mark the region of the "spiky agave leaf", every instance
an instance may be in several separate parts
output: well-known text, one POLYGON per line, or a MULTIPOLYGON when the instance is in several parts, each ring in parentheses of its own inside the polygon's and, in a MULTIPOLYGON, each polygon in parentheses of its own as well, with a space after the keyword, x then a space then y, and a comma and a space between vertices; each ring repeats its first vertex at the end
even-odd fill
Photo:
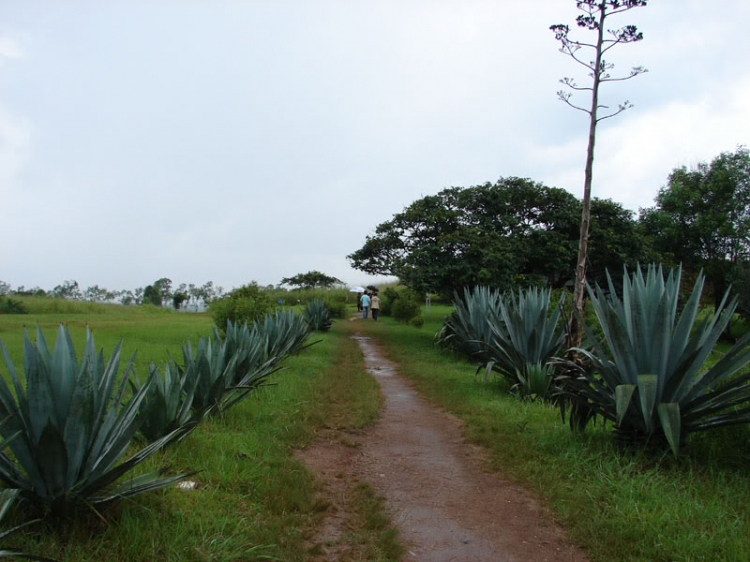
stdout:
MULTIPOLYGON (((0 452, 0 480, 10 487, 21 489, 28 499, 48 506, 57 514, 69 513, 75 506, 83 503, 96 504, 107 500, 110 486, 122 475, 179 435, 174 434, 143 450, 124 462, 120 462, 140 425, 138 411, 154 378, 153 372, 128 402, 123 399, 132 370, 133 356, 118 384, 118 372, 122 341, 118 343, 106 365, 102 352, 96 353, 92 333, 87 328, 85 348, 78 362, 68 329, 60 325, 53 353, 49 353, 46 342, 39 327, 35 344, 24 333, 24 386, 1 340, 0 345, 13 386, 13 392, 0 376, 0 417, 11 416, 7 424, 0 429, 3 437, 19 434, 10 444, 13 457, 0 452)), ((139 493, 123 482, 120 495, 139 493)))
POLYGON ((535 364, 528 364, 525 369, 516 371, 516 377, 518 381, 510 390, 520 398, 532 400, 541 399, 546 399, 550 394, 553 378, 553 365, 537 363, 535 364))
MULTIPOLYGON (((22 490, 16 489, 11 489, 8 488, 0 490, 0 522, 2 522, 11 507, 16 501, 22 490)), ((0 558, 22 559, 35 560, 41 562, 57 562, 49 558, 27 554, 17 550, 0 547, 0 558)), ((0 540, 3 540, 10 535, 24 528, 42 521, 39 519, 35 519, 8 529, 0 529, 0 540)))
POLYGON ((560 320, 564 296, 552 312, 550 312, 551 290, 532 287, 525 290, 519 290, 518 295, 510 294, 499 303, 499 314, 494 312, 489 315, 488 322, 492 334, 486 348, 486 353, 492 363, 494 369, 509 379, 513 385, 521 383, 519 388, 526 386, 529 380, 535 380, 542 374, 551 377, 552 370, 545 367, 562 347, 565 337, 564 329, 560 320))
POLYGON ((223 411, 233 406, 243 399, 251 392, 263 384, 269 376, 280 369, 281 362, 288 356, 299 352, 317 342, 305 345, 311 330, 304 318, 290 310, 283 311, 279 310, 266 315, 262 321, 257 321, 250 330, 246 324, 240 328, 229 323, 227 329, 227 338, 223 341, 217 336, 217 345, 226 346, 226 357, 233 351, 236 362, 231 383, 227 382, 224 396, 220 402, 219 409, 223 411))
POLYGON ((487 287, 476 286, 472 292, 468 287, 464 288, 463 300, 458 293, 454 293, 454 312, 446 319, 442 328, 436 335, 435 340, 436 344, 442 347, 455 349, 473 359, 485 363, 491 358, 487 354, 487 347, 492 338, 492 330, 490 326, 489 318, 494 314, 499 315, 502 296, 499 290, 493 290, 487 287))
POLYGON ((228 352, 228 346, 218 338, 214 341, 209 337, 201 337, 194 352, 191 342, 187 341, 182 347, 184 362, 184 370, 187 381, 194 388, 193 407, 201 412, 207 413, 214 409, 218 408, 225 393, 232 386, 235 376, 235 369, 239 356, 237 351, 231 356, 228 352))
POLYGON ((308 302, 304 311, 304 317, 311 329, 315 331, 329 331, 334 320, 332 315, 327 305, 323 301, 315 299, 308 302))
POLYGON ((307 317, 296 314, 291 310, 278 310, 265 316, 263 321, 255 325, 260 337, 267 341, 266 354, 267 359, 275 358, 276 363, 283 361, 286 357, 293 355, 318 342, 314 342, 306 345, 305 344, 311 333, 311 326, 306 322, 307 317))
MULTIPOLYGON (((153 362, 149 366, 149 373, 155 372, 154 381, 149 388, 138 415, 142 418, 140 431, 151 443, 179 428, 184 432, 179 439, 183 438, 193 430, 203 416, 199 413, 195 415, 191 409, 198 379, 180 370, 171 356, 164 366, 163 375, 159 374, 158 368, 153 362)), ((141 386, 135 376, 131 385, 136 393, 141 386)))
POLYGON ((750 361, 750 333, 743 336, 721 360, 708 369, 703 366, 735 310, 736 300, 728 301, 728 291, 714 315, 696 322, 704 279, 702 272, 697 278, 692 293, 678 317, 677 310, 681 272, 673 269, 665 279, 661 266, 648 266, 645 278, 639 266, 631 277, 625 269, 621 299, 617 294, 608 273, 608 295, 598 286, 589 288, 589 297, 605 337, 600 342, 589 329, 586 336, 590 349, 577 349, 588 361, 590 369, 580 370, 566 381, 565 394, 569 399, 584 403, 598 414, 614 422, 618 435, 630 441, 645 441, 655 438, 665 438, 676 456, 686 433, 727 425, 750 422, 750 373, 733 376, 750 361))

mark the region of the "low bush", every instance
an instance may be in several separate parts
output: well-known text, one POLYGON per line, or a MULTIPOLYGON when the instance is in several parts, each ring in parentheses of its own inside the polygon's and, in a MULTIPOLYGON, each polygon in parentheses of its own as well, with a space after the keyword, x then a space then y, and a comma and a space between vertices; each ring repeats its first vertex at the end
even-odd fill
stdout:
POLYGON ((28 311, 21 301, 0 295, 0 314, 28 314, 28 311))
POLYGON ((400 291, 395 288, 389 287, 380 293, 381 304, 380 313, 383 316, 392 316, 392 311, 393 305, 400 295, 400 291))
POLYGON ((235 324, 246 322, 251 325, 272 311, 273 305, 268 292, 263 290, 254 282, 232 290, 226 297, 212 301, 209 305, 209 310, 217 327, 224 333, 228 322, 235 324))
POLYGON ((393 318, 402 323, 409 323, 414 319, 420 315, 421 307, 421 302, 419 296, 414 292, 410 290, 406 290, 401 292, 393 304, 391 311, 393 318))

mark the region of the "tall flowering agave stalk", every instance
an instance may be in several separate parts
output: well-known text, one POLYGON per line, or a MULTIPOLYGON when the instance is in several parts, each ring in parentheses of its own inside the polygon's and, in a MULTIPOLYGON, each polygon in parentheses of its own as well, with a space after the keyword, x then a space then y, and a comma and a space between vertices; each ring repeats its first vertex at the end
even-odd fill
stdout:
POLYGON ((591 348, 577 350, 588 360, 590 369, 573 370, 563 387, 568 398, 582 403, 604 418, 614 422, 617 435, 625 441, 647 441, 653 438, 665 438, 676 456, 687 433, 729 425, 750 422, 750 372, 736 375, 750 360, 750 333, 746 334, 714 365, 706 368, 705 363, 735 310, 736 298, 727 304, 728 292, 716 312, 697 322, 704 275, 700 274, 681 314, 677 313, 681 270, 670 271, 665 281, 661 267, 649 266, 645 278, 640 268, 631 276, 625 271, 621 298, 617 296, 612 280, 608 277, 609 293, 605 294, 601 287, 588 288, 590 299, 604 335, 601 342, 589 331, 587 338, 591 348))
POLYGON ((141 388, 128 401, 124 400, 134 359, 134 355, 118 383, 118 371, 122 341, 117 344, 109 360, 105 363, 102 351, 96 352, 93 336, 87 328, 85 349, 78 361, 68 330, 60 325, 52 355, 39 327, 35 344, 24 334, 24 386, 1 340, 0 345, 13 388, 9 387, 4 377, 0 377, 0 418, 9 418, 0 431, 4 438, 15 436, 9 444, 13 456, 0 452, 0 479, 7 487, 20 489, 27 499, 48 506, 56 515, 66 515, 79 505, 94 505, 160 488, 189 476, 184 474, 165 477, 158 471, 116 482, 126 473, 180 435, 177 430, 155 441, 120 463, 140 425, 139 409, 153 381, 153 372, 141 388))

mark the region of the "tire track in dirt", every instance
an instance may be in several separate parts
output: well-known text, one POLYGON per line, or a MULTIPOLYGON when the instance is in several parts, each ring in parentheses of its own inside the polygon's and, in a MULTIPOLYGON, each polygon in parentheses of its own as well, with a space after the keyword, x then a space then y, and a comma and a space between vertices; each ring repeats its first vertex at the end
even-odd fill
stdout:
MULTIPOLYGON (((343 445, 330 437, 302 452, 301 457, 319 476, 333 506, 322 527, 324 533, 340 540, 345 531, 335 527, 345 521, 335 500, 346 495, 346 486, 361 481, 367 482, 386 498, 387 507, 408 552, 402 559, 430 562, 585 562, 584 552, 569 543, 550 515, 529 492, 503 479, 500 474, 483 471, 484 459, 482 448, 466 443, 461 431, 462 423, 420 397, 408 381, 398 375, 396 365, 385 358, 373 340, 364 336, 355 336, 363 352, 367 369, 380 384, 385 400, 381 418, 370 428, 358 435, 347 435, 343 445)), ((325 560, 341 560, 339 554, 347 550, 324 536, 322 541, 331 544, 330 552, 324 553, 325 560)))

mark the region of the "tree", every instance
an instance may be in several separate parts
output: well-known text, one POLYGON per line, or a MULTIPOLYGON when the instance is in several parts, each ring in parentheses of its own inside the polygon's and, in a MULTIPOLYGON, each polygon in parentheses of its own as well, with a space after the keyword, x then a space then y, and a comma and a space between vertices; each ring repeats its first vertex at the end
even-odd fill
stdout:
POLYGON ((128 306, 129 305, 137 304, 136 300, 136 296, 134 295, 133 291, 129 290, 123 290, 119 291, 117 297, 122 305, 128 306))
POLYGON ((149 285, 144 288, 142 300, 143 304, 151 304, 155 306, 162 306, 161 294, 157 288, 153 285, 149 285))
POLYGON ((283 278, 280 284, 303 289, 331 288, 330 287, 344 282, 336 278, 314 270, 306 273, 301 273, 289 278, 283 278))
MULTIPOLYGON (((528 179, 502 178, 496 183, 465 188, 453 187, 416 201, 388 221, 377 226, 373 236, 368 236, 363 247, 348 256, 353 267, 371 274, 394 275, 418 292, 436 292, 447 297, 466 286, 483 285, 506 290, 520 284, 540 283, 560 287, 571 279, 579 232, 580 202, 565 190, 547 187, 528 179)), ((612 201, 595 199, 592 205, 593 227, 607 236, 606 241, 592 245, 591 258, 596 272, 603 274, 604 268, 622 267, 623 263, 633 263, 643 256, 642 239, 631 213, 612 201)))
POLYGON ((105 302, 114 299, 116 295, 113 292, 109 291, 105 288, 101 288, 97 285, 89 287, 83 292, 83 298, 88 301, 95 302, 105 302))
POLYGON ((646 0, 576 0, 577 8, 582 12, 576 19, 577 26, 594 32, 596 38, 594 44, 569 38, 570 29, 567 25, 557 24, 550 27, 561 44, 560 50, 586 69, 592 81, 591 86, 580 86, 570 77, 563 78, 561 82, 568 90, 558 90, 558 97, 568 105, 587 114, 589 118, 589 133, 585 172, 578 256, 576 262, 576 270, 573 302, 574 310, 578 313, 572 315, 568 344, 569 348, 580 346, 582 334, 579 324, 583 317, 583 306, 585 291, 589 234, 591 194, 596 129, 598 122, 613 117, 633 106, 628 100, 618 105, 618 109, 601 116, 599 109, 610 109, 599 102, 599 89, 602 83, 627 80, 647 71, 642 67, 633 67, 629 75, 620 77, 612 77, 610 72, 614 66, 602 57, 617 44, 632 43, 642 40, 643 36, 634 25, 608 30, 604 27, 608 18, 634 8, 648 5, 646 0), (591 91, 591 98, 589 108, 578 106, 571 102, 573 92, 591 91), (578 56, 581 49, 593 49, 595 60, 587 62, 578 56))
POLYGON ((213 281, 209 281, 202 285, 199 290, 200 297, 206 305, 210 303, 216 296, 213 281))
POLYGON ((173 294, 172 299, 172 303, 175 309, 180 310, 182 303, 186 301, 189 297, 187 293, 178 291, 173 294))
POLYGON ((710 164, 700 163, 694 169, 676 168, 668 177, 667 185, 661 188, 655 200, 657 206, 641 210, 641 220, 645 230, 653 239, 654 246, 676 264, 681 262, 685 268, 694 270, 703 269, 713 292, 714 303, 718 305, 736 269, 745 267, 750 257, 750 153, 746 147, 738 147, 734 153, 725 152, 716 157, 710 164))
POLYGON ((59 298, 71 300, 82 300, 82 295, 77 281, 73 280, 65 280, 62 284, 55 287, 52 291, 52 296, 55 298, 59 298))
POLYGON ((172 293, 171 289, 172 281, 168 278, 161 278, 153 283, 153 287, 157 290, 160 298, 160 305, 165 306, 169 304, 172 297, 172 293))

